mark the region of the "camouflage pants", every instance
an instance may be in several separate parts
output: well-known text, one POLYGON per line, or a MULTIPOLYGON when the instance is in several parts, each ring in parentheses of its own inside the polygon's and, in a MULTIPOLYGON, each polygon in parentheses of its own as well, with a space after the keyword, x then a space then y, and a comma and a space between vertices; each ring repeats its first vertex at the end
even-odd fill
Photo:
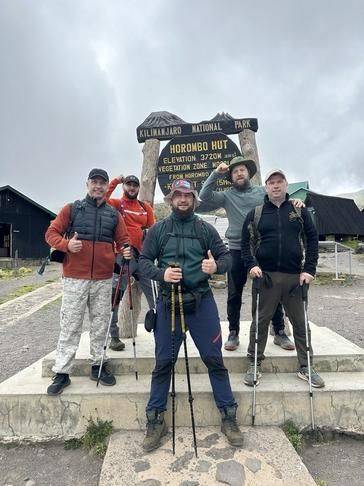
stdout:
POLYGON ((57 354, 55 364, 52 370, 56 373, 69 373, 71 368, 72 363, 79 345, 84 317, 87 306, 89 311, 90 327, 90 352, 92 360, 92 364, 99 364, 101 360, 108 324, 110 319, 111 305, 112 279, 102 280, 89 280, 77 279, 65 277, 63 280, 63 294, 60 318, 60 334, 57 347, 57 354))

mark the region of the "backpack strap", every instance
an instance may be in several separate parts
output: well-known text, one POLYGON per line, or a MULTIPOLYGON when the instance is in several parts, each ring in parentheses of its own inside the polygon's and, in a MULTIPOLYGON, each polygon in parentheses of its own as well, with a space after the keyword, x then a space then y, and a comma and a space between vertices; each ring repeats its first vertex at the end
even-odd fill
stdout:
POLYGON ((255 255, 259 247, 261 239, 261 236, 258 230, 258 226, 262 215, 263 207, 265 205, 260 205, 254 208, 254 215, 253 219, 248 226, 248 229, 250 237, 250 247, 253 255, 255 255))
POLYGON ((206 225, 203 219, 197 216, 197 217, 194 222, 194 228, 196 236, 197 237, 199 241, 204 254, 207 258, 207 252, 208 254, 209 247, 206 235, 206 225))
POLYGON ((170 216, 166 218, 165 223, 165 227, 164 236, 162 241, 157 259, 159 264, 161 258, 164 252, 166 246, 171 236, 173 236, 173 222, 171 217, 170 216))
POLYGON ((73 224, 77 215, 79 211, 85 208, 86 202, 85 200, 81 201, 77 200, 72 203, 69 204, 70 208, 70 218, 69 222, 65 235, 66 238, 69 238, 73 227, 73 224))

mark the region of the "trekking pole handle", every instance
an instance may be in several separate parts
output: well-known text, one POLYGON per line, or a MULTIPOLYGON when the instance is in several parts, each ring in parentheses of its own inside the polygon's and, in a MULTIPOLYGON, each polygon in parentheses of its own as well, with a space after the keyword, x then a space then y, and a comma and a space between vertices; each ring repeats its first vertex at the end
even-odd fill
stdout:
POLYGON ((304 282, 302 286, 302 298, 304 302, 307 302, 308 300, 308 292, 309 286, 308 284, 304 282))
POLYGON ((260 290, 263 279, 263 277, 255 277, 253 280, 252 286, 254 290, 258 291, 260 290))

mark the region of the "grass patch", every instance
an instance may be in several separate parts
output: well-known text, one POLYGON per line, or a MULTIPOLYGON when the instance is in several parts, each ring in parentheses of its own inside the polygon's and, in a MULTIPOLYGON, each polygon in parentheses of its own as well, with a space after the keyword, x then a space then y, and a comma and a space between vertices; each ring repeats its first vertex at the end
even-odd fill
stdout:
POLYGON ((80 438, 73 438, 65 442, 64 447, 68 450, 72 449, 83 448, 98 456, 102 457, 106 454, 107 448, 107 440, 113 430, 112 421, 104 421, 97 418, 96 423, 91 417, 88 421, 88 425, 85 434, 80 438))
POLYGON ((31 268, 27 267, 21 267, 17 269, 0 269, 0 279, 8 279, 27 276, 28 275, 32 273, 33 271, 31 268))
POLYGON ((10 293, 4 297, 0 298, 0 304, 2 304, 8 301, 26 294, 35 290, 45 285, 43 284, 35 284, 31 285, 26 285, 21 287, 10 293))
POLYGON ((318 486, 328 486, 328 483, 324 480, 320 479, 316 479, 315 481, 318 486))
POLYGON ((334 280, 335 276, 335 273, 323 272, 319 272, 316 276, 312 283, 313 285, 317 285, 321 286, 324 285, 328 285, 345 286, 352 285, 353 281, 353 278, 346 274, 340 274, 338 275, 341 280, 340 281, 334 280))
POLYGON ((299 430, 297 426, 291 421, 286 421, 282 427, 282 428, 286 436, 293 446, 294 448, 297 452, 301 451, 304 445, 304 438, 302 434, 299 430))

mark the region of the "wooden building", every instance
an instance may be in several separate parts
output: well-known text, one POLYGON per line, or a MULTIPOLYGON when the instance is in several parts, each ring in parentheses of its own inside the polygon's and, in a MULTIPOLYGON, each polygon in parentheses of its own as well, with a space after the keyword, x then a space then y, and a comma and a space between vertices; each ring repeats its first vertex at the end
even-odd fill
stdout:
POLYGON ((53 212, 45 208, 10 186, 0 187, 0 258, 38 259, 47 256, 49 252, 49 248, 44 239, 45 232, 50 223, 56 216, 53 212))

